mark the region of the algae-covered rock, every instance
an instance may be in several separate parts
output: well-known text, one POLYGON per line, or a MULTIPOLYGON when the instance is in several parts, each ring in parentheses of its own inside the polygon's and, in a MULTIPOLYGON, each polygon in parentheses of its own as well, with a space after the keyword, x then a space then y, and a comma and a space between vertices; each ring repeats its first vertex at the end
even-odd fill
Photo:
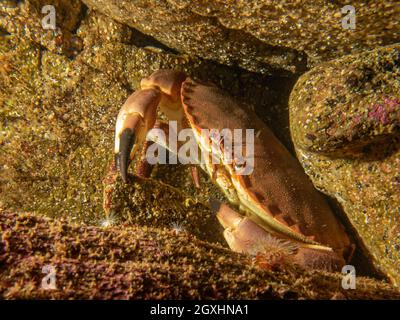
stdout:
POLYGON ((342 28, 342 19, 348 19, 340 11, 349 2, 314 0, 300 1, 254 0, 250 1, 212 0, 193 1, 189 0, 131 0, 127 1, 109 0, 83 0, 89 7, 106 14, 121 22, 152 36, 166 45, 179 51, 209 59, 228 65, 238 65, 249 70, 262 73, 296 73, 303 72, 307 65, 352 52, 357 52, 380 45, 390 44, 399 41, 400 27, 399 17, 400 7, 396 0, 374 1, 351 3, 355 8, 356 12, 355 30, 342 28))
MULTIPOLYGON (((156 227, 166 227, 174 230, 178 233, 183 232, 187 232, 194 235, 200 239, 211 242, 216 242, 226 245, 222 235, 224 230, 217 219, 215 214, 210 208, 208 203, 197 198, 189 196, 186 188, 181 184, 178 189, 154 179, 141 178, 137 176, 130 176, 128 185, 123 182, 113 163, 107 175, 104 180, 104 201, 103 205, 106 215, 105 224, 117 224, 123 222, 136 225, 156 227)), ((208 195, 208 199, 216 197, 215 193, 208 195)))
POLYGON ((305 272, 293 269, 272 271, 260 269, 249 257, 235 253, 220 246, 201 241, 191 235, 153 228, 140 228, 132 226, 121 228, 103 228, 88 226, 69 225, 63 220, 56 220, 41 218, 33 215, 0 211, 0 297, 10 299, 182 299, 400 299, 399 291, 382 282, 362 277, 357 278, 356 289, 347 290, 342 288, 342 275, 322 272, 305 272), (54 290, 42 286, 42 281, 50 272, 55 275, 54 290))
POLYGON ((10 33, 20 36, 42 45, 52 52, 63 54, 72 57, 78 54, 82 49, 82 41, 75 33, 84 15, 86 7, 78 0, 67 1, 59 0, 46 1, 48 0, 29 0, 25 1, 9 0, 5 0, 0 3, 0 28, 6 30, 10 33), (55 11, 55 23, 54 28, 43 27, 43 23, 47 23, 46 15, 50 11, 41 9, 45 9, 49 5, 53 6, 55 11))
POLYGON ((123 100, 128 93, 121 84, 85 65, 42 49, 30 42, 18 41, 14 35, 2 39, 1 54, 14 57, 10 60, 11 67, 6 78, 2 78, 1 102, 1 121, 3 133, 0 142, 2 146, 0 178, 2 182, 0 200, 4 206, 33 211, 44 212, 50 216, 67 216, 71 219, 94 223, 101 211, 102 191, 101 181, 106 170, 106 162, 110 156, 107 146, 112 145, 112 136, 114 113, 118 111, 117 99, 123 100))
POLYGON ((392 45, 361 54, 349 56, 320 65, 302 76, 291 93, 290 102, 290 123, 292 135, 298 157, 307 173, 318 188, 338 200, 371 256, 375 265, 391 277, 394 283, 400 283, 400 113, 400 45, 392 45))

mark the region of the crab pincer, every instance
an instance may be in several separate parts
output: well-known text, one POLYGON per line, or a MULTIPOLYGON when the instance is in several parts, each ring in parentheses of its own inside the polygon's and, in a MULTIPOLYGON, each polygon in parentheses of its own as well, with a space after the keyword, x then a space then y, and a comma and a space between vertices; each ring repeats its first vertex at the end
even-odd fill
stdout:
POLYGON ((129 97, 120 110, 117 118, 115 136, 115 145, 114 149, 115 155, 115 160, 124 182, 127 182, 127 174, 128 168, 131 158, 135 153, 140 145, 145 141, 147 132, 154 127, 156 122, 157 108, 159 108, 169 115, 172 119, 181 121, 184 113, 179 109, 180 89, 181 84, 186 77, 183 72, 165 71, 157 73, 141 81, 141 89, 137 90, 129 97))

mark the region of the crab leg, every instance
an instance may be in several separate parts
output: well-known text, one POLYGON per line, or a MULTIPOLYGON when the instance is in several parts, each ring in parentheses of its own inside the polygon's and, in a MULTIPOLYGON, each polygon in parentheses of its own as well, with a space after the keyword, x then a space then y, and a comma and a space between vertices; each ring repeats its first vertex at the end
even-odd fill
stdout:
POLYGON ((236 252, 246 253, 250 254, 254 253, 254 245, 257 241, 265 236, 266 231, 253 222, 250 218, 241 216, 241 215, 226 205, 214 200, 210 202, 211 206, 216 213, 217 211, 217 217, 224 229, 223 233, 226 241, 231 249, 236 252))
POLYGON ((139 161, 136 165, 135 168, 135 175, 142 178, 149 178, 151 175, 153 167, 153 165, 149 163, 148 162, 145 157, 147 151, 154 142, 152 141, 145 141, 142 148, 139 161))
POLYGON ((332 250, 324 250, 314 248, 309 245, 284 238, 280 235, 268 232, 260 226, 249 217, 244 217, 228 206, 213 199, 210 203, 213 210, 217 213, 217 217, 224 229, 224 236, 229 246, 233 251, 248 254, 254 256, 262 257, 264 265, 272 265, 277 261, 284 261, 293 263, 307 269, 337 270, 345 262, 332 250))
POLYGON ((180 72, 168 70, 161 70, 154 73, 149 77, 141 80, 141 88, 132 94, 123 105, 118 115, 117 119, 115 137, 115 161, 124 182, 127 182, 127 172, 130 161, 134 156, 139 145, 143 144, 149 130, 154 127, 156 120, 158 106, 163 111, 170 120, 176 120, 181 127, 183 112, 180 100, 180 90, 181 84, 186 78, 185 74, 180 72))
POLYGON ((200 182, 200 178, 198 170, 199 169, 195 166, 191 166, 191 168, 190 169, 193 182, 196 188, 200 188, 201 186, 200 182))

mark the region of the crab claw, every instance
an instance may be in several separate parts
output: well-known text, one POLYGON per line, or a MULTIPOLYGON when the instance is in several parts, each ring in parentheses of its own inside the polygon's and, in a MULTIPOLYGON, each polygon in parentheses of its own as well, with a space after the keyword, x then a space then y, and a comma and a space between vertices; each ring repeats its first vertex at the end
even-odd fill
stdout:
POLYGON ((213 210, 217 213, 217 217, 219 221, 224 228, 224 236, 230 248, 234 251, 252 255, 262 259, 264 264, 271 265, 284 261, 293 263, 306 269, 317 269, 334 271, 340 269, 344 264, 344 260, 335 252, 329 248, 300 243, 271 232, 267 231, 254 222, 251 218, 242 216, 228 206, 213 199, 210 203, 213 210))
POLYGON ((127 182, 127 172, 131 159, 135 153, 138 145, 140 145, 145 139, 147 132, 153 127, 156 120, 156 110, 161 98, 161 92, 155 88, 150 88, 148 89, 142 89, 135 92, 129 97, 119 112, 117 119, 115 137, 115 160, 117 168, 120 172, 124 182, 127 182))
POLYGON ((268 246, 279 247, 284 245, 288 246, 288 242, 278 239, 261 227, 248 217, 244 217, 226 205, 215 200, 211 200, 210 203, 213 210, 217 213, 217 217, 224 229, 224 236, 230 248, 234 251, 253 255, 257 254, 260 249, 260 244, 268 242, 268 246))
POLYGON ((186 79, 186 75, 182 72, 171 70, 158 70, 146 78, 142 79, 140 86, 141 88, 132 94, 123 105, 118 115, 117 119, 115 137, 115 160, 117 168, 120 172, 124 182, 127 182, 127 172, 129 164, 135 154, 137 147, 143 143, 149 130, 152 129, 156 121, 157 111, 158 106, 170 120, 177 120, 180 127, 183 114, 180 98, 180 91, 182 82, 186 79))

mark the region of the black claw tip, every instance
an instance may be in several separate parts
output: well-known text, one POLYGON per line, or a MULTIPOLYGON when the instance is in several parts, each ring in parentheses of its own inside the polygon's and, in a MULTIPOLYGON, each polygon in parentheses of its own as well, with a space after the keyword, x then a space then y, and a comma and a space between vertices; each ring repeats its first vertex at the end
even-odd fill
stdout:
POLYGON ((116 165, 121 174, 122 179, 126 184, 127 180, 127 173, 130 162, 130 154, 132 149, 135 142, 135 136, 132 129, 126 128, 121 134, 120 139, 119 152, 116 156, 116 165))
POLYGON ((216 213, 218 213, 220 209, 221 205, 221 202, 215 199, 210 199, 209 202, 210 205, 212 210, 216 213))

